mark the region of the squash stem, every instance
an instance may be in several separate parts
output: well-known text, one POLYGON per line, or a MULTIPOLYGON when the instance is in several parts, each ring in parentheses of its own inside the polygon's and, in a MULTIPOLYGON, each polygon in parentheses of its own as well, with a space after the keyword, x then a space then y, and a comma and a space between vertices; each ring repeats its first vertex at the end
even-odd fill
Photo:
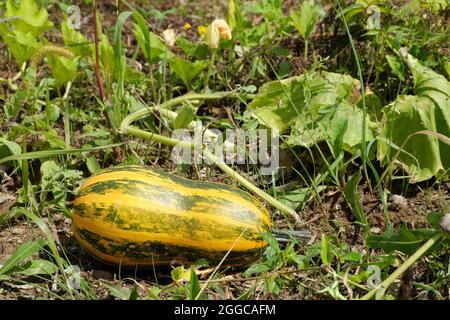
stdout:
POLYGON ((204 155, 229 176, 234 179, 240 184, 269 203, 281 211, 286 213, 290 215, 294 219, 295 223, 301 223, 301 220, 296 212, 273 197, 260 189, 253 184, 235 171, 224 162, 218 158, 205 147, 203 150, 204 155))

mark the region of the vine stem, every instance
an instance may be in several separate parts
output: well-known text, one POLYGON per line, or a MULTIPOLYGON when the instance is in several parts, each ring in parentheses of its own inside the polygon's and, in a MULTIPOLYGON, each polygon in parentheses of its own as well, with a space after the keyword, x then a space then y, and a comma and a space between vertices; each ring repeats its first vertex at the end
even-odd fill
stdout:
POLYGON ((280 202, 275 198, 271 196, 257 187, 249 181, 242 176, 236 172, 224 162, 216 157, 213 153, 210 152, 208 148, 204 148, 203 153, 210 160, 218 167, 229 176, 237 181, 241 185, 247 189, 260 197, 265 200, 273 206, 282 211, 290 215, 297 225, 302 223, 300 218, 296 212, 289 207, 280 202))
MULTIPOLYGON (((301 219, 295 211, 260 189, 235 171, 220 159, 219 159, 206 148, 204 146, 203 153, 205 156, 225 173, 235 180, 241 185, 260 197, 276 208, 292 217, 296 224, 301 223, 301 219)), ((131 125, 135 121, 150 114, 156 108, 146 108, 138 111, 130 115, 123 120, 120 127, 120 132, 123 134, 132 135, 141 138, 161 143, 172 147, 179 146, 194 149, 195 147, 194 143, 187 141, 182 141, 164 136, 159 134, 151 133, 131 125)), ((218 92, 214 93, 190 94, 172 99, 160 105, 158 109, 166 109, 188 100, 214 100, 226 97, 237 97, 237 94, 232 92, 218 92)))
POLYGON ((305 44, 304 53, 304 57, 305 63, 308 57, 308 47, 309 43, 308 39, 305 39, 304 45, 305 44))
POLYGON ((398 278, 419 259, 423 255, 436 243, 438 242, 442 235, 440 232, 431 238, 426 242, 412 255, 398 268, 387 278, 381 283, 379 287, 372 290, 362 297, 361 300, 367 300, 371 299, 375 294, 381 290, 382 295, 390 285, 398 278))

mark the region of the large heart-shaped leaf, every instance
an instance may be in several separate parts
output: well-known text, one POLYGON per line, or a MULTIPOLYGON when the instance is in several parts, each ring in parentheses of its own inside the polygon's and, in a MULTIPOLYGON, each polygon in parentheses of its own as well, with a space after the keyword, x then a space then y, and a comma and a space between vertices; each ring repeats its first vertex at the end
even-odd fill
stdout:
POLYGON ((413 75, 416 95, 405 95, 398 97, 396 101, 384 108, 385 119, 387 123, 384 129, 384 137, 378 140, 378 158, 387 164, 394 158, 411 175, 411 182, 423 181, 444 173, 450 169, 450 146, 446 137, 450 137, 450 85, 445 77, 422 65, 412 56, 408 54, 404 58, 413 75))
MULTIPOLYGON (((286 142, 290 145, 298 145, 309 147, 321 141, 342 141, 342 147, 350 150, 357 146, 361 143, 363 122, 363 113, 358 104, 360 100, 360 85, 358 81, 347 75, 325 72, 315 72, 300 76, 267 83, 260 90, 258 95, 252 102, 249 107, 252 112, 262 125, 275 129, 282 133, 291 128, 291 133, 286 142)), ((371 131, 367 124, 366 129, 366 142, 373 138, 371 131)))

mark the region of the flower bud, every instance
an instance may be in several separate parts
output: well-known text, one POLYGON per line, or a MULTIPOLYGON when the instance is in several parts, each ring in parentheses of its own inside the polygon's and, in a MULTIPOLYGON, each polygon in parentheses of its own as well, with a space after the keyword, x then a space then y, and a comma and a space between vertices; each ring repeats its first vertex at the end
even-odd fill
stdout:
POLYGON ((218 29, 213 26, 213 24, 210 24, 208 28, 206 34, 206 42, 210 49, 217 49, 219 45, 220 41, 220 34, 218 29))
POLYGON ((221 37, 227 40, 231 40, 232 39, 232 35, 231 30, 229 26, 226 21, 220 19, 214 21, 213 24, 219 31, 221 37))
POLYGON ((226 21, 221 19, 215 19, 209 26, 206 33, 206 42, 208 46, 212 49, 217 49, 219 45, 220 41, 220 38, 223 38, 227 40, 231 40, 232 39, 232 35, 231 30, 226 21))
POLYGON ((166 45, 169 47, 170 47, 174 46, 176 38, 176 34, 174 30, 175 29, 167 29, 163 31, 162 35, 166 45))

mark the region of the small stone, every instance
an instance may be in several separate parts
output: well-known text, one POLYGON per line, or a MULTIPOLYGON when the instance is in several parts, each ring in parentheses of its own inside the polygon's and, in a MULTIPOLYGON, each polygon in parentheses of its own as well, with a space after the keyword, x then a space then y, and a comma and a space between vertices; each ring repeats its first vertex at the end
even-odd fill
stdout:
POLYGON ((450 233, 450 213, 445 215, 444 216, 440 224, 442 228, 445 232, 450 233))
POLYGON ((405 208, 408 206, 408 202, 406 198, 400 195, 392 195, 391 202, 393 207, 396 208, 405 208))
POLYGON ((11 233, 11 234, 15 235, 19 235, 23 233, 24 233, 24 229, 19 227, 14 227, 10 229, 11 233))
POLYGON ((93 271, 92 269, 92 277, 96 279, 113 280, 114 278, 113 274, 111 272, 103 270, 94 269, 93 271))
POLYGON ((374 227, 370 229, 370 233, 376 234, 380 234, 381 233, 381 229, 377 227, 374 227))

